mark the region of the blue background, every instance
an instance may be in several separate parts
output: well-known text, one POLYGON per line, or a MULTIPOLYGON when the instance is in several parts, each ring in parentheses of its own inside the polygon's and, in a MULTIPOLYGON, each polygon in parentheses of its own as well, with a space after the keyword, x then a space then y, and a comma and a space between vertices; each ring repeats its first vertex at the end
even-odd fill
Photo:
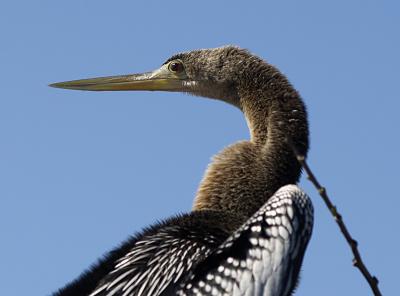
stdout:
MULTIPOLYGON (((308 107, 311 127, 311 149, 308 161, 344 216, 351 232, 359 240, 361 253, 372 273, 377 275, 384 295, 397 295, 400 257, 399 220, 399 131, 400 7, 397 1, 362 1, 258 1, 251 2, 187 1, 3 1, 0 11, 0 79, 1 83, 0 114, 0 295, 47 295, 71 280, 103 254, 134 232, 160 219, 189 210, 199 182, 211 156, 228 144, 248 137, 247 127, 240 111, 224 103, 175 93, 129 92, 107 93, 78 92, 49 88, 47 84, 64 80, 147 71, 156 68, 171 55, 179 51, 233 44, 247 48, 280 68, 301 93, 308 107)), ((301 283, 296 295, 371 295, 368 285, 351 263, 351 253, 324 204, 304 177, 300 185, 312 196, 315 208, 315 229, 304 263, 301 283)))

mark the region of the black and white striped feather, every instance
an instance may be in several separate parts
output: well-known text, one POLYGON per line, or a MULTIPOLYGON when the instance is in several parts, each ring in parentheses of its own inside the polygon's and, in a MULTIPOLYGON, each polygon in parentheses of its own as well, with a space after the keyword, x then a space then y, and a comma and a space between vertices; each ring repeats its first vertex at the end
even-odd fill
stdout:
POLYGON ((110 253, 112 258, 114 253, 119 254, 118 259, 114 260, 111 267, 103 276, 96 272, 104 273, 106 262, 101 262, 91 270, 83 274, 80 279, 59 291, 57 296, 74 295, 108 296, 161 295, 165 291, 167 286, 176 284, 182 277, 188 273, 195 263, 204 259, 210 252, 218 247, 228 237, 227 233, 214 226, 220 224, 224 214, 216 211, 201 211, 177 216, 155 225, 132 238, 110 253), (102 277, 89 293, 81 293, 82 289, 81 284, 85 285, 100 277, 102 277))
MULTIPOLYGON (((124 256, 116 261, 115 268, 106 277, 95 291, 90 294, 91 296, 104 295, 110 296, 117 295, 127 296, 130 295, 160 295, 170 283, 175 283, 186 273, 192 268, 192 264, 210 253, 211 249, 205 242, 197 240, 193 237, 197 233, 190 233, 185 237, 180 237, 180 229, 173 227, 169 227, 166 229, 162 229, 155 235, 137 242, 133 248, 124 256)), ((211 245, 215 244, 214 238, 211 235, 204 239, 209 241, 211 245)))
MULTIPOLYGON (((195 227, 189 224, 187 228, 168 223, 153 233, 138 240, 126 254, 115 262, 114 268, 99 284, 89 296, 181 295, 290 295, 296 284, 304 252, 311 235, 313 219, 312 205, 308 197, 294 184, 283 187, 255 214, 239 229, 227 239, 225 234, 208 227, 195 227)), ((201 216, 203 221, 212 220, 214 212, 201 216)))
POLYGON ((239 229, 219 247, 193 269, 189 277, 181 282, 181 286, 177 292, 178 295, 248 295, 285 296, 291 294, 296 285, 305 250, 311 236, 313 224, 313 209, 311 201, 304 192, 294 185, 287 185, 278 190, 270 200, 239 229))

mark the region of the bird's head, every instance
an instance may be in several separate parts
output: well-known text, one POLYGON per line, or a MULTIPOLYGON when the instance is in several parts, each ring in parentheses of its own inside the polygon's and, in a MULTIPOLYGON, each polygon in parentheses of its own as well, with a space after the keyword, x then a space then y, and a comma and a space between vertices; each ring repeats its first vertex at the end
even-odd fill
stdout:
POLYGON ((94 91, 112 91, 131 90, 164 91, 183 92, 205 97, 213 98, 223 100, 239 107, 240 106, 238 89, 238 85, 244 81, 246 77, 247 70, 254 70, 252 66, 260 64, 266 65, 263 61, 252 55, 248 51, 232 46, 219 47, 221 48, 196 50, 188 52, 177 54, 168 59, 161 67, 153 71, 144 73, 76 80, 51 84, 50 86, 59 88, 94 91))

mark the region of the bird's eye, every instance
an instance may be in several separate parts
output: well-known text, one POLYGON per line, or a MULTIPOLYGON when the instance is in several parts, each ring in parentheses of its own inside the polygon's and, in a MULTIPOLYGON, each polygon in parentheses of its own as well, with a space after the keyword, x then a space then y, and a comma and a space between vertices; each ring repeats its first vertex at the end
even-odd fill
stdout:
POLYGON ((182 62, 178 61, 172 61, 168 66, 168 68, 171 72, 178 73, 182 72, 184 69, 182 62))

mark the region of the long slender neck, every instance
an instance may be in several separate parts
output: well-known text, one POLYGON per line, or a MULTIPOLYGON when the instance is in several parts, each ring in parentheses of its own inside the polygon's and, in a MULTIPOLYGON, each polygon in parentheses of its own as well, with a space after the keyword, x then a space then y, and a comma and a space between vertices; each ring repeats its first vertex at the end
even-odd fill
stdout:
POLYGON ((228 147, 214 157, 201 183, 195 199, 193 210, 217 210, 231 213, 235 222, 224 226, 230 230, 235 229, 246 220, 265 203, 274 192, 284 185, 297 183, 302 170, 286 140, 289 137, 298 150, 305 155, 308 149, 308 127, 305 107, 298 94, 291 86, 284 76, 277 71, 273 77, 269 76, 263 81, 246 83, 239 88, 240 104, 247 121, 250 131, 250 141, 242 141, 228 147))
POLYGON ((301 172, 301 167, 298 162, 288 141, 289 139, 302 154, 306 155, 308 148, 308 127, 305 107, 296 91, 292 93, 281 94, 274 98, 271 97, 266 100, 245 100, 242 106, 249 128, 251 137, 249 142, 253 148, 249 148, 257 153, 257 159, 260 159, 263 167, 259 169, 259 173, 265 175, 267 183, 259 185, 265 185, 273 193, 283 185, 297 183, 301 172))

